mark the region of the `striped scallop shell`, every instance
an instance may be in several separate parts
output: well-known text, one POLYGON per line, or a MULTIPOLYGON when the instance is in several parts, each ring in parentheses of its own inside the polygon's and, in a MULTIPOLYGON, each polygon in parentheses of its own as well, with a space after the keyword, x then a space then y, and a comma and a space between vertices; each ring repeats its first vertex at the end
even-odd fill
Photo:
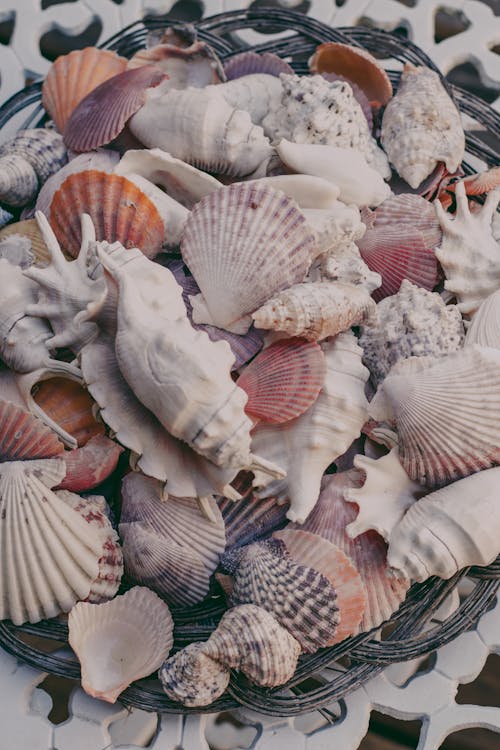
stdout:
POLYGON ((8 401, 1 399, 0 404, 0 462, 11 461, 21 461, 39 459, 48 459, 57 456, 64 452, 64 447, 55 434, 38 419, 30 414, 24 409, 8 401))
POLYGON ((193 209, 187 221, 181 243, 183 259, 193 275, 203 295, 192 298, 194 322, 210 323, 237 333, 244 333, 251 323, 249 315, 280 290, 304 279, 314 252, 314 238, 296 204, 279 191, 257 185, 238 184, 220 189, 201 200, 193 209))
POLYGON ((395 423, 398 434, 400 460, 407 474, 413 479, 430 488, 490 467, 500 462, 500 424, 497 417, 500 406, 500 351, 475 345, 438 359, 431 357, 407 359, 397 364, 382 383, 369 407, 370 416, 379 421, 389 420, 395 423))
POLYGON ((279 77, 281 73, 293 74, 293 70, 288 63, 276 55, 268 52, 262 53, 257 53, 253 51, 247 51, 234 55, 228 61, 224 63, 224 72, 228 81, 252 74, 262 73, 279 77))
POLYGON ((492 294, 483 301, 475 314, 469 327, 468 327, 465 339, 465 346, 477 345, 500 349, 500 289, 492 294))
POLYGON ((89 47, 79 50, 74 50, 68 54, 58 57, 49 70, 42 86, 42 103, 44 107, 54 121, 59 132, 63 133, 67 120, 79 102, 91 91, 106 80, 124 71, 127 66, 127 60, 114 52, 93 47, 89 47))
POLYGON ((282 527, 287 523, 286 514, 288 507, 288 503, 278 504, 274 498, 259 500, 252 493, 248 493, 238 501, 233 501, 223 497, 216 500, 224 519, 227 549, 237 546, 243 546, 269 537, 271 533, 282 527))
POLYGON ((153 673, 163 662, 173 645, 173 622, 167 605, 153 592, 143 587, 134 587, 125 594, 103 604, 80 603, 69 613, 69 643, 80 661, 82 672, 82 687, 90 695, 114 704, 120 693, 134 681, 153 673))
POLYGON ((230 677, 230 669, 219 662, 215 661, 204 653, 204 643, 191 643, 164 662, 158 673, 164 691, 171 700, 176 701, 188 707, 199 707, 209 705, 224 693, 229 683, 230 677))

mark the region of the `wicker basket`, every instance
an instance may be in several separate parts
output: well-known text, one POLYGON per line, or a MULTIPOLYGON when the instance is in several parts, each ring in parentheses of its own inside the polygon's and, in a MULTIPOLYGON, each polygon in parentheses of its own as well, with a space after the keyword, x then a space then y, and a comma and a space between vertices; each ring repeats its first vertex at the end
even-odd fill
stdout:
MULTIPOLYGON (((500 557, 489 567, 462 570, 448 581, 434 578, 412 586, 404 603, 383 628, 348 639, 335 646, 301 658, 294 677, 286 686, 271 690, 256 687, 240 674, 233 673, 228 690, 222 697, 204 709, 188 709, 169 700, 163 692, 157 679, 151 678, 135 683, 119 696, 121 703, 147 710, 171 713, 216 712, 244 705, 263 713, 281 716, 293 716, 324 707, 340 699, 390 664, 422 656, 445 644, 472 626, 494 599, 500 582, 500 557), (432 615, 465 575, 469 576, 473 588, 457 610, 445 621, 429 628, 432 615), (342 667, 328 671, 341 657, 342 667), (322 679, 313 679, 317 671, 322 671, 322 679), (331 675, 325 684, 325 674, 331 675)), ((288 35, 252 47, 256 52, 272 51, 290 60, 295 72, 307 74, 307 60, 318 43, 336 41, 362 46, 377 56, 426 65, 436 70, 434 63, 415 45, 387 32, 359 27, 334 29, 299 13, 271 8, 255 11, 236 11, 207 18, 196 24, 199 37, 212 45, 223 61, 248 48, 238 35, 239 31, 251 28, 261 31, 288 31, 288 35)), ((0 622, 0 644, 9 652, 37 669, 69 678, 80 678, 80 669, 77 660, 67 653, 48 654, 26 643, 26 635, 52 639, 64 646, 67 642, 67 627, 60 619, 15 627, 8 621, 0 622)), ((222 593, 214 588, 213 594, 202 603, 188 610, 174 610, 176 648, 207 638, 225 610, 222 593)), ((30 115, 19 122, 19 127, 41 126, 46 118, 40 103, 42 82, 37 82, 15 95, 0 108, 0 129, 25 109, 30 115)), ((174 19, 156 17, 132 24, 102 45, 128 58, 144 45, 147 31, 176 24, 174 19)), ((463 114, 469 115, 492 136, 500 139, 500 116, 480 99, 442 80, 463 114)), ((477 157, 491 166, 499 164, 498 155, 479 138, 476 131, 466 134, 467 155, 477 157)), ((398 86, 399 72, 389 72, 393 85, 398 86)), ((463 167, 467 174, 475 170, 465 161, 463 167)))

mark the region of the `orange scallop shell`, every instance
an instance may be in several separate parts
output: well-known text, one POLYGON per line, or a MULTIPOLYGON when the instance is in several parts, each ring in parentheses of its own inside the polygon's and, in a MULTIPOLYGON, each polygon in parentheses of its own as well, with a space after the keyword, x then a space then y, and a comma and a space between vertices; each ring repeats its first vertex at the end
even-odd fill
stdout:
POLYGON ((33 393, 34 400, 47 416, 76 439, 79 447, 84 446, 91 438, 105 434, 105 426, 96 420, 94 414, 95 403, 86 389, 75 381, 59 377, 54 377, 38 383, 33 393))
POLYGON ((103 82, 125 70, 128 60, 111 51, 98 49, 94 47, 88 47, 81 50, 75 50, 66 55, 58 57, 49 70, 42 87, 42 104, 54 121, 59 132, 63 132, 67 121, 75 108, 84 97, 103 82))
POLYGON ((98 241, 106 240, 111 243, 117 241, 127 248, 138 247, 149 259, 157 255, 163 245, 164 231, 164 224, 157 209, 149 198, 132 182, 124 177, 95 170, 88 170, 70 175, 54 195, 50 208, 50 223, 62 248, 74 258, 79 254, 81 239, 81 215, 86 212, 92 219, 98 241))

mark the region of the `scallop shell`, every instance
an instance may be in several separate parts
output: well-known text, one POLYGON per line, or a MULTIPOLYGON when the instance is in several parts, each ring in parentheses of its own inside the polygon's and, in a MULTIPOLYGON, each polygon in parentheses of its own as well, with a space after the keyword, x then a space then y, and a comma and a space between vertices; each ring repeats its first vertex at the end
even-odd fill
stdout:
POLYGON ((233 501, 223 497, 217 500, 220 509, 224 520, 227 549, 237 546, 241 546, 265 539, 273 532, 285 525, 288 503, 278 504, 274 498, 259 500, 251 493, 239 500, 233 501))
POLYGON ((228 61, 224 63, 224 72, 228 81, 252 74, 259 73, 264 73, 269 75, 278 76, 282 73, 292 74, 293 70, 287 62, 275 54, 267 52, 261 53, 257 53, 253 51, 246 51, 232 56, 228 61))
POLYGON ((296 639, 263 608, 250 604, 244 604, 232 608, 225 612, 217 627, 206 642, 201 645, 203 653, 226 666, 242 672, 255 684, 266 687, 273 687, 287 682, 294 674, 301 648, 296 639))
POLYGON ((465 149, 465 139, 458 109, 450 98, 436 72, 426 67, 417 67, 406 62, 396 94, 387 105, 382 119, 381 142, 387 155, 401 177, 415 190, 433 170, 439 161, 443 161, 450 173, 455 171, 462 162, 465 149))
POLYGON ((375 304, 363 287, 335 282, 326 281, 322 282, 297 284, 281 292, 252 314, 255 325, 260 328, 283 331, 290 336, 299 336, 311 341, 317 341, 337 334, 374 316, 375 304))
POLYGON ((103 604, 80 603, 73 608, 68 617, 69 642, 80 662, 82 670, 82 687, 90 695, 114 704, 122 691, 134 681, 150 674, 162 664, 173 645, 173 622, 167 605, 153 592, 143 587, 134 587, 125 594, 103 604))
POLYGON ((20 407, 1 398, 0 403, 0 462, 11 461, 21 461, 39 459, 47 459, 58 456, 64 451, 64 447, 53 432, 39 420, 20 407))
MULTIPOLYGON (((478 174, 469 175, 458 182, 464 183, 465 191, 468 196, 472 196, 481 195, 489 192, 500 186, 500 167, 494 167, 486 171, 478 174)), ((452 194, 456 193, 457 182, 455 182, 441 187, 438 197, 444 209, 448 209, 452 203, 452 194)))
POLYGON ((464 329, 461 315, 456 305, 445 305, 440 295, 433 293, 404 280, 397 294, 385 298, 378 303, 376 317, 363 323, 361 336, 359 342, 363 350, 363 361, 370 371, 376 386, 384 379, 394 364, 401 360, 414 356, 428 356, 439 357, 458 350, 464 345, 464 329))
POLYGON ((69 176, 55 194, 50 207, 50 222, 59 243, 72 257, 76 257, 81 245, 81 215, 85 213, 90 216, 94 225, 97 239, 111 242, 118 241, 128 248, 139 247, 147 257, 154 257, 161 249, 164 237, 164 225, 158 211, 150 199, 131 181, 123 177, 94 170, 86 170, 69 176))
POLYGON ((200 88, 225 81, 225 75, 220 61, 213 48, 204 41, 195 41, 185 48, 166 43, 161 43, 135 53, 128 63, 128 68, 131 69, 149 65, 156 67, 168 76, 168 86, 173 89, 200 88))
POLYGON ((229 600, 230 606, 249 603, 258 605, 269 612, 300 644, 303 651, 311 653, 326 645, 332 637, 339 620, 335 590, 325 576, 311 568, 296 564, 287 552, 284 542, 276 540, 268 540, 237 549, 222 558, 222 565, 235 575, 234 586, 229 600))
POLYGON ((160 147, 172 155, 206 171, 234 176, 247 176, 271 156, 272 150, 261 128, 252 124, 249 113, 231 107, 217 90, 222 86, 215 86, 195 92, 188 90, 183 91, 173 90, 163 93, 160 89, 151 91, 144 106, 131 119, 129 125, 133 134, 148 148, 160 147))
POLYGON ((345 531, 347 525, 355 520, 357 512, 354 506, 344 500, 345 489, 360 486, 359 471, 350 471, 324 477, 318 502, 303 525, 292 524, 288 527, 311 532, 319 535, 338 546, 352 561, 359 573, 366 588, 368 600, 367 607, 359 628, 361 633, 379 625, 394 613, 404 599, 411 582, 405 575, 387 576, 387 544, 375 531, 368 531, 352 540, 345 531))
POLYGON ((14 265, 18 266, 24 270, 36 262, 48 262, 50 256, 45 242, 35 219, 29 219, 12 224, 0 230, 0 258, 4 258, 14 265))
POLYGON ((89 595, 92 583, 98 576, 98 561, 102 553, 103 535, 96 533, 76 511, 71 508, 50 489, 64 478, 66 469, 63 459, 53 458, 46 460, 14 461, 0 464, 0 493, 2 497, 2 529, 0 551, 2 577, 0 581, 0 619, 10 618, 16 626, 26 621, 35 622, 68 611, 79 600, 89 595))
POLYGON ((164 691, 170 699, 189 707, 199 707, 209 705, 224 693, 229 683, 230 677, 230 669, 206 655, 203 650, 204 643, 191 643, 168 659, 159 670, 159 676, 164 691))
POLYGON ((91 91, 106 80, 124 71, 127 66, 127 59, 119 56, 114 52, 93 47, 88 47, 80 50, 74 50, 68 54, 58 57, 49 70, 42 86, 42 103, 44 107, 54 121, 59 132, 63 132, 68 118, 81 100, 91 91))
POLYGON ((367 163, 363 155, 359 152, 351 148, 341 148, 329 145, 305 143, 298 144, 283 139, 277 144, 276 149, 280 157, 287 166, 296 172, 321 177, 337 185, 340 189, 339 199, 347 204, 353 203, 358 206, 377 206, 391 195, 391 189, 384 181, 381 175, 367 163))
POLYGON ((442 266, 446 277, 445 289, 454 294, 458 301, 457 306, 464 315, 473 315, 483 300, 498 289, 500 282, 499 244, 492 234, 492 222, 500 197, 500 190, 496 189, 489 194, 483 207, 472 214, 469 208, 464 183, 458 183, 456 190, 457 209, 454 219, 446 213, 438 200, 434 203, 443 232, 443 239, 435 254, 442 266))
POLYGON ((124 451, 122 447, 103 435, 97 435, 89 440, 84 447, 65 452, 66 475, 63 481, 59 486, 60 489, 66 489, 72 492, 84 492, 99 486, 116 469, 120 455, 124 451))
POLYGON ((406 230, 415 229, 422 233, 424 241, 429 248, 434 248, 439 245, 442 238, 442 231, 433 205, 419 195, 408 193, 403 193, 392 196, 384 201, 373 211, 365 208, 362 212, 362 219, 367 228, 365 235, 389 228, 401 227, 406 230))
POLYGON ((403 519, 392 531, 389 544, 388 561, 390 566, 417 581, 423 581, 434 574, 446 579, 451 578, 458 570, 471 565, 489 565, 500 552, 498 533, 500 521, 500 507, 498 501, 498 482, 500 478, 500 468, 492 468, 462 479, 432 493, 423 498, 410 508, 403 519))
POLYGON ((474 316, 465 336, 465 346, 478 345, 500 349, 500 289, 485 299, 481 304, 474 316))
POLYGON ((398 433, 400 461, 405 470, 412 479, 431 487, 462 477, 500 462, 500 428, 497 417, 497 411, 500 404, 500 351, 486 347, 472 346, 441 358, 416 358, 400 361, 382 383, 369 407, 370 416, 380 421, 389 420, 395 423, 398 433))
MULTIPOLYGON (((252 447, 259 454, 285 468, 287 473, 285 481, 273 481, 255 494, 260 497, 275 495, 280 498, 290 498, 290 508, 287 515, 290 520, 304 521, 316 503, 320 490, 321 477, 329 465, 339 456, 343 455, 352 442, 359 436, 368 414, 368 404, 364 391, 369 372, 361 363, 362 351, 351 332, 345 332, 332 339, 327 339, 322 345, 327 365, 327 373, 324 385, 316 401, 302 416, 281 426, 257 425, 252 434, 252 447)), ((256 471, 254 483, 260 487, 264 480, 256 471)))
POLYGON ((330 582, 334 588, 337 595, 336 603, 338 604, 340 621, 328 645, 333 645, 340 642, 346 638, 357 633, 367 605, 367 596, 366 589, 359 574, 349 558, 337 546, 317 535, 310 532, 286 528, 273 534, 273 538, 283 541, 290 556, 298 563, 312 568, 323 574, 330 582))
POLYGON ((151 66, 144 66, 137 69, 126 70, 105 81, 95 88, 80 101, 71 114, 64 129, 64 141, 67 147, 76 152, 90 151, 110 143, 120 134, 128 120, 145 104, 148 89, 158 86, 165 78, 162 72, 151 66))
POLYGON ((319 345, 299 339, 289 339, 271 344, 250 363, 236 382, 248 394, 248 401, 245 408, 246 413, 254 419, 260 419, 269 423, 282 423, 299 416, 314 403, 323 385, 326 373, 326 365, 324 355, 319 345))
POLYGON ((237 333, 245 333, 251 321, 248 316, 275 293, 304 279, 314 250, 314 238, 296 204, 279 191, 259 186, 241 184, 222 188, 203 199, 194 207, 187 221, 181 244, 183 258, 201 289, 202 298, 193 298, 193 316, 196 323, 210 323, 237 333))

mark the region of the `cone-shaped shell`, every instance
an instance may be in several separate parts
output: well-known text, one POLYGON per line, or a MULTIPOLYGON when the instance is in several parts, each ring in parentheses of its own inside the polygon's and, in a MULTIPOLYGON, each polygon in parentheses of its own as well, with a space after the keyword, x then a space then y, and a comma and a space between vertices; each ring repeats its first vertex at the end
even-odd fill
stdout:
POLYGON ((195 322, 207 322, 240 333, 246 332, 250 323, 247 316, 259 307, 277 292, 304 279, 314 253, 314 238, 296 204, 279 191, 257 185, 240 184, 222 188, 201 200, 192 211, 187 221, 181 243, 182 254, 201 291, 210 319, 200 319, 198 298, 192 299, 195 322))
POLYGON ((500 290, 495 292, 485 299, 480 306, 475 314, 469 327, 465 339, 465 346, 477 345, 500 349, 500 290))
POLYGON ((68 617, 69 643, 80 661, 82 672, 82 687, 90 695, 114 704, 120 693, 134 681, 150 674, 158 668, 167 656, 173 644, 173 622, 168 607, 156 594, 143 587, 134 587, 125 594, 103 604, 93 604, 81 602, 72 609, 68 617))
POLYGON ((56 457, 64 451, 64 447, 55 434, 38 419, 16 405, 7 401, 0 400, 0 462, 29 460, 56 457))
POLYGON ((91 91, 106 80, 124 71, 127 66, 127 60, 114 52, 93 47, 88 47, 80 50, 74 50, 68 54, 58 57, 49 70, 42 86, 42 104, 54 121, 58 130, 62 133, 69 117, 79 102, 91 91))
POLYGON ((199 707, 208 705, 224 693, 229 683, 230 677, 230 669, 219 662, 215 661, 204 653, 204 643, 191 643, 171 657, 163 664, 159 671, 159 675, 164 691, 170 699, 189 707, 199 707))
POLYGON ((473 346, 440 358, 413 358, 401 361, 385 379, 370 404, 369 412, 373 419, 394 421, 398 432, 400 460, 406 472, 412 479, 431 487, 462 477, 500 462, 500 424, 497 417, 500 406, 500 351, 485 347, 473 346))
POLYGON ((271 687, 283 684, 293 676, 301 649, 297 640, 264 609, 252 604, 244 604, 232 608, 224 614, 217 627, 208 640, 202 646, 203 653, 225 665, 242 672, 253 682, 260 686, 271 687))

